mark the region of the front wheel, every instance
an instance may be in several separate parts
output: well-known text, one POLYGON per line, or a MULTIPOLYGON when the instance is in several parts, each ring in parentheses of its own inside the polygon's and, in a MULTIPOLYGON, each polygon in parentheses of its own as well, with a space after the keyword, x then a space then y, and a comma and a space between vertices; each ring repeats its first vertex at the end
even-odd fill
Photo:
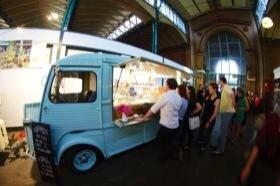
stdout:
POLYGON ((96 150, 94 148, 85 146, 86 147, 81 147, 73 148, 73 149, 69 151, 68 157, 71 157, 69 158, 67 163, 69 167, 70 164, 71 169, 76 173, 84 173, 88 172, 92 170, 97 166, 99 158, 98 159, 98 154, 96 150))

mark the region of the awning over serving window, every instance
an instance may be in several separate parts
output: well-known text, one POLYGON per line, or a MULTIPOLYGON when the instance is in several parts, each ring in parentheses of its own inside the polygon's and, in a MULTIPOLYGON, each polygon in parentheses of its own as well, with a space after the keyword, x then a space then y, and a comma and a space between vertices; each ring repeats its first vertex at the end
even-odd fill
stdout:
POLYGON ((159 64, 175 69, 189 74, 193 74, 193 71, 191 69, 181 65, 175 62, 174 62, 171 60, 164 58, 162 58, 162 61, 158 61, 152 60, 142 57, 140 57, 136 58, 130 59, 118 64, 117 66, 125 66, 127 64, 134 62, 144 62, 142 63, 148 62, 152 63, 159 64))

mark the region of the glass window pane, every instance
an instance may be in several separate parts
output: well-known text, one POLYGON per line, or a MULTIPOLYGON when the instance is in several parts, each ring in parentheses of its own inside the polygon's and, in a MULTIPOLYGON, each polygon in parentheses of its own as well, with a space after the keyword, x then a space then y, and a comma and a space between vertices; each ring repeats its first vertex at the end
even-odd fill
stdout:
POLYGON ((137 24, 141 23, 142 21, 140 18, 136 17, 137 24))
POLYGON ((206 70, 207 73, 206 76, 207 81, 213 80, 215 77, 218 78, 220 73, 221 74, 225 75, 228 81, 231 86, 244 87, 246 82, 244 79, 246 79, 246 68, 244 54, 244 49, 242 44, 240 40, 237 36, 230 32, 222 31, 211 36, 208 41, 207 46, 207 51, 205 56, 206 70))
MULTIPOLYGON (((184 22, 177 13, 173 11, 171 7, 164 1, 162 0, 158 0, 157 3, 157 7, 161 7, 159 9, 159 11, 164 15, 179 28, 182 32, 186 33, 186 26, 184 22)), ((154 6, 154 0, 146 0, 146 2, 150 4, 152 6, 154 6)))
POLYGON ((59 71, 55 76, 52 83, 52 87, 50 91, 49 97, 52 103, 81 103, 92 102, 96 100, 96 87, 97 89, 96 82, 96 75, 92 72, 71 72, 66 71, 68 72, 59 71))
POLYGON ((67 78, 63 78, 60 85, 59 92, 61 94, 74 94, 81 93, 82 91, 82 79, 78 78, 65 77, 67 78))
POLYGON ((133 16, 129 18, 129 19, 125 21, 118 27, 112 32, 115 33, 115 37, 112 37, 110 36, 111 34, 108 35, 107 38, 114 38, 114 39, 126 32, 132 28, 136 25, 141 23, 142 21, 141 19, 134 15, 133 16))
POLYGON ((136 17, 134 16, 133 15, 130 19, 130 21, 134 24, 136 24, 136 17))
POLYGON ((130 28, 130 22, 127 20, 124 24, 125 27, 130 28))

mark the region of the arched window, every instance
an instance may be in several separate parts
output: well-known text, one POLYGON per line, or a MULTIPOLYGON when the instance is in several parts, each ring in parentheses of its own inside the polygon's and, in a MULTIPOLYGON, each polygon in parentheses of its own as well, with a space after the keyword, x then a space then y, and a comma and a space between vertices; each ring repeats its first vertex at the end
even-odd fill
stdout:
POLYGON ((220 75, 224 75, 227 79, 229 84, 233 87, 241 87, 245 88, 246 84, 246 64, 244 54, 244 49, 243 44, 238 36, 230 32, 224 31, 216 33, 210 37, 206 46, 207 47, 205 55, 205 59, 206 80, 208 83, 212 81, 218 81, 220 75))

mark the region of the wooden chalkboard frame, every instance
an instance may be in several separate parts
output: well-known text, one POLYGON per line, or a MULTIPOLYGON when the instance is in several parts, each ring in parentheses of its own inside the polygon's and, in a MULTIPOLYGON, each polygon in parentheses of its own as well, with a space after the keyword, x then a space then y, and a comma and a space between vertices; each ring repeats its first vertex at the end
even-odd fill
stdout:
POLYGON ((54 160, 53 152, 51 142, 51 135, 50 126, 47 124, 39 123, 35 122, 31 122, 32 131, 34 147, 37 162, 39 169, 40 174, 44 181, 53 182, 58 182, 57 175, 57 170, 55 165, 54 160))

